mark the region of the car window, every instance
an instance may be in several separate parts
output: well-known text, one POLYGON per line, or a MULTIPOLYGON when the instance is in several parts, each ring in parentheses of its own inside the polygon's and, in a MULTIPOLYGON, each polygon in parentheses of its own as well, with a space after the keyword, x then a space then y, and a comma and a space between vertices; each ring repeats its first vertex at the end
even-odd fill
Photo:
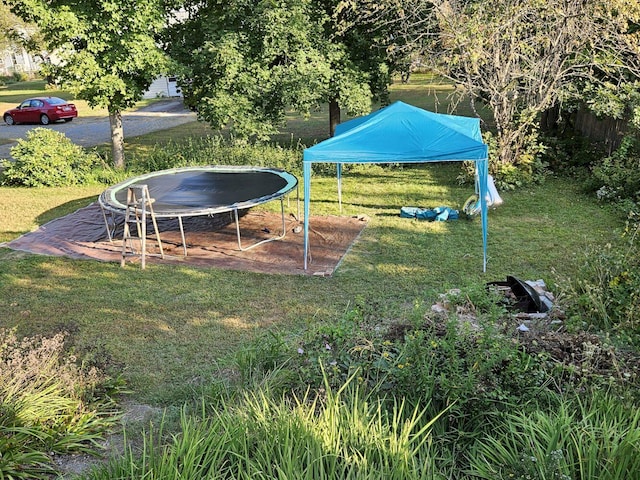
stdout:
POLYGON ((48 103, 51 105, 60 105, 66 103, 66 101, 60 98, 56 97, 51 97, 48 99, 48 103))
POLYGON ((44 103, 40 100, 32 100, 31 103, 31 107, 38 108, 42 107, 44 103))
POLYGON ((20 105, 19 108, 26 108, 30 107, 31 101, 29 100, 25 100, 27 101, 23 101, 20 105))

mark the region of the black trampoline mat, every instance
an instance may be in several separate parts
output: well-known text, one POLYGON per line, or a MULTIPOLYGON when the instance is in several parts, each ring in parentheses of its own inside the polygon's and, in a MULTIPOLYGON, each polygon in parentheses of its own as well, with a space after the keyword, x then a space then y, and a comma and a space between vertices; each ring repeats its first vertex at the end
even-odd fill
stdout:
POLYGON ((109 188, 100 196, 100 202, 108 209, 120 211, 126 209, 128 188, 137 185, 147 185, 156 216, 177 216, 200 215, 247 208, 279 198, 292 190, 297 184, 296 177, 281 170, 253 167, 231 167, 212 166, 208 167, 190 167, 156 172, 131 179, 109 188))

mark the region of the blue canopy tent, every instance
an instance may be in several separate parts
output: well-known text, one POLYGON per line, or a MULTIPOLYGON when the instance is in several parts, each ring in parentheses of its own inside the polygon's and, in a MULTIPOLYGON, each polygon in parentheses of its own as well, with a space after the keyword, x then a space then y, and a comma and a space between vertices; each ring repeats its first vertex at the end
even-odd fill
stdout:
POLYGON ((488 147, 482 140, 479 119, 434 113, 400 102, 396 103, 365 116, 356 118, 338 125, 335 136, 304 150, 303 155, 304 210, 304 269, 308 269, 309 239, 309 208, 311 187, 311 167, 313 162, 336 163, 338 171, 339 194, 341 198, 341 163, 416 163, 450 161, 476 161, 477 188, 480 201, 483 244, 483 271, 486 271, 487 257, 487 235, 488 147))

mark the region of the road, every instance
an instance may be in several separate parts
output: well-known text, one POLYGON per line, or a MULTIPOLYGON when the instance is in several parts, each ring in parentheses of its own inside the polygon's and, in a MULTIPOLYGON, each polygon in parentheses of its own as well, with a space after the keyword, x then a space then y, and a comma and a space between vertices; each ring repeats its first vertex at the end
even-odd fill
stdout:
MULTIPOLYGON (((11 143, 0 145, 0 159, 10 159, 10 148, 17 143, 18 139, 25 138, 28 131, 38 127, 49 128, 61 132, 74 143, 84 147, 88 147, 111 142, 110 127, 108 117, 78 117, 71 122, 51 124, 45 127, 38 125, 15 125, 9 126, 0 121, 0 141, 11 140, 11 143)), ((169 99, 156 102, 140 109, 123 114, 123 126, 125 139, 155 131, 163 130, 196 120, 196 114, 183 107, 182 99, 169 99)))

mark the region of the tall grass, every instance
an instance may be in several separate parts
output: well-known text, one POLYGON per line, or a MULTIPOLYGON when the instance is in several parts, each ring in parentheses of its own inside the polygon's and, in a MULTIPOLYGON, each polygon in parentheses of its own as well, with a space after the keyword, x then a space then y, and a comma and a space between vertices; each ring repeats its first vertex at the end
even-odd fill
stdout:
POLYGON ((514 413, 507 415, 503 424, 482 440, 470 456, 471 474, 479 478, 495 480, 504 478, 548 480, 552 479, 607 480, 626 480, 639 477, 640 469, 640 411, 620 402, 619 398, 604 394, 594 394, 593 398, 582 399, 576 397, 564 402, 555 412, 536 411, 532 414, 514 413))
POLYGON ((0 478, 23 478, 27 479, 48 478, 53 471, 50 455, 71 452, 94 453, 102 433, 114 423, 113 417, 106 416, 88 405, 87 398, 103 379, 96 370, 82 371, 76 367, 71 357, 62 355, 64 336, 59 334, 47 339, 35 337, 18 340, 12 331, 0 330, 0 478))
POLYGON ((286 148, 276 145, 238 144, 221 136, 206 136, 201 138, 189 138, 178 141, 170 141, 162 145, 158 145, 142 152, 132 153, 130 161, 129 170, 133 171, 146 172, 179 167, 210 164, 266 166, 280 168, 294 173, 301 172, 301 164, 302 150, 297 146, 286 148))
POLYGON ((436 479, 430 431, 437 418, 425 418, 423 410, 409 408, 399 400, 388 410, 381 400, 362 395, 351 377, 339 390, 328 388, 323 395, 306 395, 301 398, 274 398, 267 389, 244 393, 240 402, 225 403, 212 412, 204 405, 200 415, 192 416, 183 412, 180 432, 172 436, 169 444, 163 447, 157 444, 163 435, 162 431, 147 434, 144 450, 139 457, 130 451, 126 458, 95 471, 86 477, 94 480, 133 479, 284 479, 299 480, 346 479, 436 479))

